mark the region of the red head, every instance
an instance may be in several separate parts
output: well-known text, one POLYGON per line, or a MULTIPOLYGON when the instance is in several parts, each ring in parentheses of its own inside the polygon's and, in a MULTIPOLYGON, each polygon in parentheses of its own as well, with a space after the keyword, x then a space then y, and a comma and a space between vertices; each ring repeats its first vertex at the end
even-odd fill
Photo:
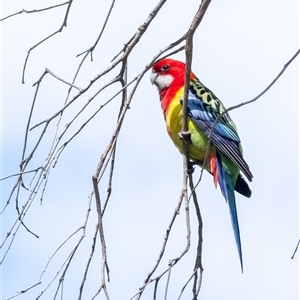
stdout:
MULTIPOLYGON (((158 61, 153 65, 150 77, 151 83, 156 85, 158 89, 162 106, 164 113, 166 112, 170 103, 178 90, 184 86, 185 69, 185 65, 183 62, 167 58, 158 61)), ((195 76, 191 71, 190 77, 192 80, 195 76)))
MULTIPOLYGON (((185 69, 185 65, 183 62, 167 58, 165 59, 159 60, 159 61, 155 63, 152 69, 151 77, 150 77, 152 84, 156 85, 159 91, 160 91, 167 88, 172 84, 183 86, 184 84, 185 69)), ((191 71, 191 79, 195 77, 195 76, 191 71)))

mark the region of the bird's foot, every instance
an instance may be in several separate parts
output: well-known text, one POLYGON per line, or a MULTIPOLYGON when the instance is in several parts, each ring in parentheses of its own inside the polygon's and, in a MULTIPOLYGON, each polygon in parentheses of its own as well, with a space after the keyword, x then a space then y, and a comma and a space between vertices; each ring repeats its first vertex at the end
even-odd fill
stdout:
POLYGON ((178 133, 178 135, 180 139, 189 143, 191 143, 191 133, 189 131, 185 131, 185 132, 182 131, 178 133))
POLYGON ((188 175, 194 174, 193 173, 195 168, 194 167, 195 163, 190 161, 188 163, 188 170, 187 171, 188 175))

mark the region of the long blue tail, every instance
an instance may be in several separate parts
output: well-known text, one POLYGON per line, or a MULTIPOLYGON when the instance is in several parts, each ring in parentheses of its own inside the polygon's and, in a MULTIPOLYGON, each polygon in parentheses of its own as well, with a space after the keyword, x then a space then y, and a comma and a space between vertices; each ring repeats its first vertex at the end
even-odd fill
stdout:
POLYGON ((229 174, 224 171, 220 154, 216 153, 217 158, 218 180, 222 193, 225 199, 229 206, 230 213, 233 230, 236 243, 240 260, 241 267, 242 273, 243 271, 243 265, 242 252, 239 227, 238 221, 236 204, 234 191, 234 187, 229 174))

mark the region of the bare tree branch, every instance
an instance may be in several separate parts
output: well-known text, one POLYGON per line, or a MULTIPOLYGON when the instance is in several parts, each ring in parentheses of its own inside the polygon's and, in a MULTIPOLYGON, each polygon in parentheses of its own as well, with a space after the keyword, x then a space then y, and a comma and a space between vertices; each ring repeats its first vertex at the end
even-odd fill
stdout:
POLYGON ((67 26, 67 20, 69 13, 73 0, 69 0, 68 3, 68 4, 64 18, 63 22, 60 28, 56 31, 51 34, 36 44, 29 49, 26 56, 23 68, 22 81, 23 85, 25 82, 25 73, 28 60, 29 56, 34 49, 44 42, 63 30, 63 28, 67 26))
POLYGON ((9 18, 23 13, 27 13, 27 14, 40 12, 48 10, 62 6, 63 6, 69 3, 69 1, 66 2, 52 6, 51 6, 44 8, 40 9, 28 10, 24 9, 20 11, 7 16, 1 19, 0 20, 1 21, 3 21, 9 18))
POLYGON ((294 257, 296 253, 298 250, 299 245, 300 243, 300 239, 299 239, 293 254, 291 258, 292 259, 294 259, 294 257))
MULTIPOLYGON (((187 101, 189 82, 193 53, 193 37, 211 1, 203 0, 186 33, 170 44, 161 49, 145 67, 140 69, 134 77, 127 78, 127 69, 134 50, 167 0, 160 0, 145 20, 108 65, 104 68, 82 88, 77 83, 77 78, 86 59, 90 54, 92 62, 95 51, 106 29, 116 1, 112 0, 106 16, 99 29, 99 33, 91 47, 76 56, 83 56, 70 82, 55 74, 47 68, 34 85, 35 89, 30 111, 26 126, 19 173, 2 177, 1 181, 16 175, 16 182, 12 189, 2 213, 9 204, 11 199, 15 198, 17 214, 0 248, 4 248, 1 264, 10 250, 21 225, 31 234, 36 235, 25 225, 24 220, 37 196, 42 201, 47 185, 51 171, 61 159, 61 155, 75 139, 81 136, 83 129, 87 127, 96 116, 103 115, 103 109, 113 101, 120 101, 120 107, 114 116, 116 122, 110 133, 110 139, 103 149, 93 175, 92 180, 93 187, 87 199, 88 204, 84 219, 73 233, 64 239, 49 258, 43 270, 37 283, 18 292, 9 299, 23 294, 37 286, 41 285, 37 299, 41 298, 52 285, 57 284, 52 295, 54 299, 60 296, 63 300, 65 279, 75 261, 76 255, 84 240, 91 211, 95 212, 90 204, 95 200, 98 222, 90 239, 91 249, 86 255, 86 262, 78 286, 78 300, 83 299, 83 291, 87 283, 92 261, 98 250, 102 258, 99 287, 92 298, 103 297, 109 300, 108 285, 110 275, 107 260, 108 254, 104 226, 104 213, 109 209, 113 187, 113 180, 117 157, 117 143, 126 115, 141 81, 146 73, 158 58, 169 56, 185 49, 186 60, 185 81, 182 122, 183 152, 183 182, 179 198, 164 235, 164 239, 154 265, 149 271, 137 293, 131 299, 141 299, 145 290, 153 283, 153 299, 156 299, 163 277, 165 276, 164 298, 167 299, 171 289, 172 278, 174 271, 178 269, 183 257, 191 250, 190 202, 192 198, 198 223, 197 242, 197 253, 188 278, 183 279, 183 286, 179 295, 179 300, 183 295, 188 284, 192 285, 193 299, 197 299, 201 288, 203 272, 202 259, 202 233, 203 223, 195 189, 199 183, 194 186, 192 175, 188 174, 189 154, 189 134, 187 124, 187 101), (53 115, 47 115, 45 119, 33 125, 32 121, 40 95, 40 89, 47 74, 66 85, 68 90, 61 103, 53 115), (182 206, 184 200, 186 237, 184 248, 179 251, 178 257, 172 258, 162 271, 158 271, 162 266, 162 260, 167 254, 166 250, 176 220, 182 206), (74 236, 81 231, 81 235, 59 266, 54 276, 42 286, 45 279, 44 273, 54 261, 53 259, 70 240, 74 236), (34 162, 42 143, 46 138, 46 129, 57 127, 52 137, 50 149, 45 154, 45 159, 40 163, 34 162), (82 105, 75 113, 69 114, 77 101, 82 101, 82 105), (113 93, 106 97, 101 97, 109 87, 114 87, 113 93), (88 112, 91 103, 98 105, 87 117, 83 112, 88 112), (32 130, 42 125, 40 130, 31 142, 32 130), (98 232, 100 239, 100 247, 96 247, 96 239, 98 232), (108 180, 104 191, 101 185, 104 180, 108 180), (78 125, 76 121, 83 116, 84 120, 78 125), (111 77, 103 83, 103 76, 111 77), (22 191, 26 191, 27 196, 23 199, 22 191)), ((24 83, 25 73, 29 56, 34 49, 66 27, 73 0, 64 3, 42 9, 29 11, 23 10, 2 19, 4 20, 22 13, 33 13, 67 5, 63 23, 59 29, 30 48, 27 54, 23 69, 22 83, 24 83)), ((292 59, 287 63, 282 71, 266 89, 254 99, 229 108, 226 112, 255 101, 260 97, 273 85, 299 53, 299 49, 292 59)), ((202 168, 200 181, 203 173, 202 168)))
MULTIPOLYGON (((187 117, 187 106, 189 90, 190 80, 190 75, 192 62, 193 52, 193 37, 195 32, 203 18, 204 15, 211 1, 212 0, 203 0, 199 7, 197 12, 193 19, 189 29, 186 35, 186 45, 185 49, 186 61, 185 78, 184 93, 182 107, 182 128, 181 135, 183 138, 183 174, 184 172, 183 189, 187 190, 187 180, 189 177, 189 180, 192 196, 194 200, 194 203, 199 224, 198 229, 198 244, 196 260, 194 271, 195 272, 194 279, 194 283, 193 292, 194 298, 192 299, 197 299, 198 294, 201 286, 203 269, 202 264, 202 229, 203 225, 200 211, 194 186, 193 187, 192 175, 188 175, 189 155, 190 133, 188 130, 187 117), (197 272, 198 268, 200 272, 199 275, 199 281, 198 288, 196 288, 197 284, 197 272)), ((190 205, 189 204, 186 193, 186 206, 190 205)))
POLYGON ((85 54, 87 55, 85 57, 90 54, 91 54, 91 61, 93 61, 92 54, 92 53, 100 40, 105 29, 109 19, 115 3, 115 0, 112 0, 111 5, 110 7, 107 15, 102 28, 98 37, 95 42, 93 46, 81 53, 76 56, 78 57, 82 55, 85 54))
POLYGON ((67 81, 63 79, 56 75, 48 69, 46 67, 45 72, 46 73, 47 73, 51 75, 60 81, 61 81, 70 86, 71 87, 72 87, 80 91, 82 91, 82 88, 81 88, 77 86, 72 83, 70 83, 67 81))
POLYGON ((104 234, 102 218, 102 212, 100 199, 100 195, 98 187, 98 180, 96 176, 93 176, 92 180, 93 184, 96 203, 97 212, 98 220, 98 229, 101 243, 102 255, 102 264, 101 271, 102 269, 101 276, 101 287, 104 291, 107 299, 108 300, 110 299, 108 293, 106 285, 105 275, 107 272, 108 282, 109 280, 109 270, 107 260, 106 244, 104 234))
POLYGON ((95 251, 96 242, 97 238, 96 238, 98 231, 98 222, 97 225, 95 228, 95 233, 94 233, 92 246, 91 253, 90 253, 88 261, 84 272, 82 281, 79 289, 79 293, 78 300, 82 299, 82 294, 85 282, 86 282, 87 276, 92 259, 95 251))
POLYGON ((14 298, 20 295, 25 293, 31 289, 41 284, 41 282, 39 282, 23 290, 19 291, 14 295, 9 297, 10 298, 6 298, 6 300, 9 300, 14 298))
POLYGON ((252 99, 230 107, 229 108, 224 110, 216 119, 211 128, 209 136, 209 141, 211 138, 211 136, 213 132, 216 125, 223 116, 230 111, 236 109, 254 102, 257 100, 269 90, 282 75, 295 58, 299 55, 300 51, 300 49, 297 50, 297 51, 292 57, 284 66, 283 68, 270 84, 260 93, 257 96, 252 99))

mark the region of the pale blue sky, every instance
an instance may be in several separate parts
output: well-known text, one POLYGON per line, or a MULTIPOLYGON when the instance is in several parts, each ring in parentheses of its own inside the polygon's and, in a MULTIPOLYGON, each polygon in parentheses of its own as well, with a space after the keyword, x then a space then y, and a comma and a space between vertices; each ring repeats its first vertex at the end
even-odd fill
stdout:
MULTIPOLYGON (((264 300, 299 299, 299 253, 291 260, 299 235, 299 59, 298 57, 269 92, 254 103, 230 113, 238 127, 244 150, 244 154, 254 176, 251 185, 252 195, 250 199, 236 195, 244 260, 244 274, 241 273, 227 206, 219 189, 215 190, 211 176, 205 174, 197 192, 204 222, 203 243, 203 283, 199 298, 213 300, 264 300)), ((136 293, 156 261, 164 236, 180 194, 182 181, 182 158, 167 136, 156 89, 150 83, 149 74, 145 74, 124 121, 118 144, 112 195, 104 221, 111 280, 108 289, 112 299, 129 299, 136 293)), ((299 47, 299 2, 295 0, 279 1, 221 1, 213 0, 195 36, 194 44, 193 71, 228 107, 253 98, 271 82, 299 47)), ((46 67, 60 77, 71 81, 80 59, 75 56, 88 49, 97 37, 110 4, 109 0, 85 2, 76 0, 71 9, 67 28, 33 51, 28 61, 25 86, 21 84, 22 69, 28 49, 60 26, 65 8, 34 14, 22 14, 2 22, 2 155, 1 167, 3 176, 18 172, 26 123, 35 90, 33 86, 46 67)), ((65 150, 56 168, 52 169, 42 206, 37 196, 25 219, 25 224, 41 238, 36 239, 21 227, 2 268, 2 299, 6 298, 38 282, 48 258, 69 235, 83 224, 87 208, 87 198, 92 188, 91 177, 113 131, 120 101, 118 97, 91 122, 65 150)), ((108 28, 93 55, 94 61, 87 60, 76 82, 78 86, 85 87, 90 80, 110 65, 110 61, 142 24, 157 1, 117 1, 108 28)), ((184 33, 201 1, 174 1, 169 0, 159 14, 129 58, 128 80, 134 78, 157 53, 184 33)), ((64 299, 77 299, 83 271, 90 252, 96 221, 95 208, 93 204, 85 238, 65 279, 64 299)), ((32 125, 53 114, 65 100, 67 87, 49 76, 42 84, 32 125)), ((177 299, 181 289, 192 272, 196 245, 197 227, 194 211, 191 204, 192 245, 190 253, 173 270, 169 288, 169 299, 177 299)), ((50 264, 42 279, 42 284, 22 295, 17 299, 35 299, 48 284, 80 237, 80 233, 71 239, 50 264)), ((185 246, 186 232, 183 207, 172 232, 166 253, 157 274, 167 268, 168 261, 181 253, 185 246)), ((83 299, 90 299, 98 289, 100 282, 101 253, 98 240, 97 249, 87 281, 83 299)), ((50 1, 4 1, 2 5, 2 16, 25 9, 40 8, 54 3, 50 1)), ((79 128, 81 123, 117 90, 113 87, 95 99, 94 103, 70 130, 68 137, 79 128)), ((2 217, 2 239, 6 235, 16 218, 14 198, 2 217)), ((117 74, 106 77, 64 115, 61 128, 100 86, 117 74)), ((50 143, 45 142, 31 165, 44 163, 50 143)), ((2 182, 2 205, 5 204, 15 179, 2 182)), ((57 282, 55 282, 40 299, 52 299, 57 282)), ((141 299, 152 299, 154 286, 149 286, 141 299)), ((164 299, 165 278, 158 288, 158 299, 164 299)), ((181 299, 191 299, 190 285, 181 299)), ((50 138, 55 129, 55 121, 46 132, 50 138)), ((103 199, 106 194, 106 180, 100 186, 103 199)), ((39 129, 30 136, 29 147, 33 143, 39 129)), ((20 206, 29 196, 24 191, 20 200, 20 206)), ((184 61, 184 52, 172 56, 184 61)), ((194 175, 195 182, 201 173, 197 168, 194 175)))

